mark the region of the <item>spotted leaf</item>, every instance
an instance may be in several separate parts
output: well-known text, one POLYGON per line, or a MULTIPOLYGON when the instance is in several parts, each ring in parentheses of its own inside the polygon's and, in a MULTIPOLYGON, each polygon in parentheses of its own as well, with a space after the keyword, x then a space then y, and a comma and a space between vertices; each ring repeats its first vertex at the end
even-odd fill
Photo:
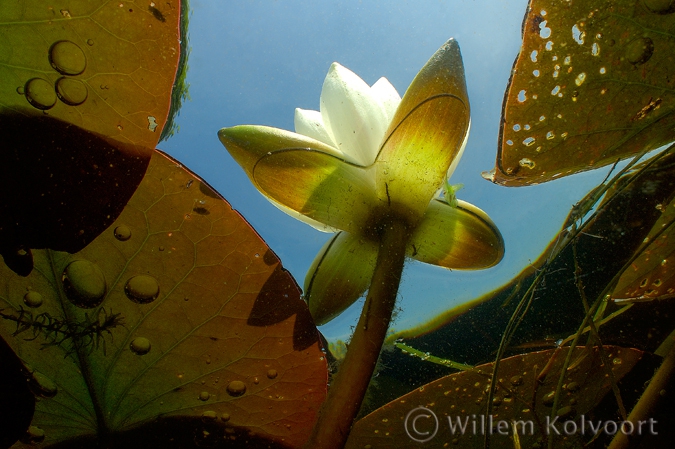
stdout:
POLYGON ((496 183, 512 186, 529 185, 609 164, 647 149, 656 148, 675 139, 675 77, 671 74, 675 63, 675 19, 670 2, 650 0, 592 1, 571 1, 531 0, 523 24, 523 44, 516 60, 505 96, 496 166, 493 172, 483 175, 496 183))

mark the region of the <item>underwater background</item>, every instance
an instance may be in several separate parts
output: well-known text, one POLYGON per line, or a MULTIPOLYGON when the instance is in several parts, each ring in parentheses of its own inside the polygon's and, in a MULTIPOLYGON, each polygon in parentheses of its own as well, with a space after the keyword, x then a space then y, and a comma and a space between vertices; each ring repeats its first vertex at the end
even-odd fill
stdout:
POLYGON ((294 108, 318 110, 325 75, 337 61, 371 85, 385 76, 402 96, 422 67, 452 37, 460 46, 471 109, 471 130, 462 158, 448 183, 459 187, 455 196, 487 212, 504 239, 504 258, 495 266, 481 270, 453 270, 406 259, 387 340, 345 447, 608 447, 667 447, 673 435, 673 352, 675 179, 672 142, 675 138, 675 3, 667 0, 577 1, 276 1, 216 2, 207 0, 62 2, 46 5, 37 0, 0 5, 0 109, 2 201, 0 205, 0 417, 0 447, 304 447, 342 364, 366 298, 317 329, 302 297, 302 285, 314 258, 331 236, 288 216, 263 197, 218 139, 218 129, 251 124, 294 130, 294 108), (544 419, 588 420, 620 426, 595 436, 576 431, 560 437, 545 434, 544 419), (506 423, 507 433, 451 432, 451 416, 489 416, 506 423), (623 422, 656 419, 659 431, 639 439, 614 437, 623 422), (531 420, 536 432, 518 437, 515 420, 531 420), (414 407, 423 410, 422 431, 407 425, 414 407))
MULTIPOLYGON (((450 273, 444 269, 411 261, 406 265, 398 303, 401 310, 393 326, 400 330, 422 325, 443 312, 501 286, 536 259, 559 230, 572 205, 603 179, 608 170, 604 169, 534 187, 506 189, 484 180, 480 175, 494 166, 503 96, 521 41, 520 30, 526 2, 496 1, 450 2, 392 2, 253 2, 225 7, 211 2, 192 2, 189 37, 191 49, 187 79, 190 99, 184 103, 176 120, 181 129, 159 146, 208 181, 252 224, 301 284, 313 258, 329 237, 275 209, 261 196, 216 139, 213 130, 240 124, 258 124, 293 130, 294 108, 317 109, 323 79, 331 63, 336 61, 353 71, 370 84, 385 76, 402 95, 419 68, 440 45, 453 36, 462 50, 471 105, 471 128, 465 153, 450 182, 464 184, 457 197, 483 209, 495 222, 505 238, 506 256, 498 266, 487 270, 450 273)), ((346 338, 362 306, 362 301, 321 329, 327 338, 346 338)))

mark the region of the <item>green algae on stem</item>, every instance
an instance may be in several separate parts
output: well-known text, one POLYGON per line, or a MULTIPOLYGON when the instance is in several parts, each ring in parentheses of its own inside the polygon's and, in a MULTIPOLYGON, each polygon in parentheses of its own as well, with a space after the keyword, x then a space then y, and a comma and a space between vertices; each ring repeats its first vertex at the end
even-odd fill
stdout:
POLYGON ((408 227, 402 221, 392 220, 381 228, 380 245, 375 269, 364 307, 353 335, 346 355, 331 385, 328 396, 321 409, 313 433, 304 448, 321 449, 342 448, 346 443, 354 419, 360 408, 380 353, 391 319, 399 286, 405 258, 405 251, 409 236, 408 227))

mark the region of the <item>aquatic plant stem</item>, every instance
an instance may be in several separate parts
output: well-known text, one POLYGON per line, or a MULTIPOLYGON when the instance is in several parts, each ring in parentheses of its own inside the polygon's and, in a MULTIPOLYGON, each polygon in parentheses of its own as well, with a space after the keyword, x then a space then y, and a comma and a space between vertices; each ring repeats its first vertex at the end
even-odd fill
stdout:
POLYGON ((638 432, 637 429, 641 429, 641 423, 650 423, 644 427, 647 434, 646 429, 654 422, 655 410, 663 401, 661 392, 672 387, 675 376, 675 347, 672 347, 664 359, 661 366, 654 375, 649 384, 628 417, 627 421, 631 423, 634 430, 630 436, 622 432, 617 432, 608 449, 622 449, 637 446, 639 440, 643 433, 642 431, 638 432))
POLYGON ((407 226, 402 221, 390 220, 380 230, 380 245, 375 269, 369 290, 359 321, 351 339, 346 356, 332 382, 327 399, 320 410, 318 420, 311 437, 305 448, 328 449, 344 448, 354 419, 360 408, 376 364, 391 320, 404 263, 406 245, 409 238, 407 226))

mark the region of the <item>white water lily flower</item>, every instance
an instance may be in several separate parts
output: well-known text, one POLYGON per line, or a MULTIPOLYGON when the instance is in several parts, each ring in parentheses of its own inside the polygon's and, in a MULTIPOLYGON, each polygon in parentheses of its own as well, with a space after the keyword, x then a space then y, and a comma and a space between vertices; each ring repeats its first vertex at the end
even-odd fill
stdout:
POLYGON ((319 111, 297 109, 295 115, 296 133, 275 128, 247 125, 221 129, 218 137, 258 189, 275 205, 291 215, 321 230, 341 231, 327 243, 316 258, 305 279, 305 295, 316 324, 324 324, 344 310, 363 294, 370 284, 377 256, 379 229, 393 217, 406 223, 411 235, 406 255, 420 261, 454 269, 480 269, 496 265, 504 255, 503 239, 495 225, 483 211, 461 200, 452 205, 436 197, 436 192, 455 169, 468 138, 469 122, 469 105, 461 56, 457 43, 451 39, 435 53, 414 79, 402 100, 387 79, 381 78, 371 87, 355 74, 337 63, 332 64, 323 85, 319 111))

